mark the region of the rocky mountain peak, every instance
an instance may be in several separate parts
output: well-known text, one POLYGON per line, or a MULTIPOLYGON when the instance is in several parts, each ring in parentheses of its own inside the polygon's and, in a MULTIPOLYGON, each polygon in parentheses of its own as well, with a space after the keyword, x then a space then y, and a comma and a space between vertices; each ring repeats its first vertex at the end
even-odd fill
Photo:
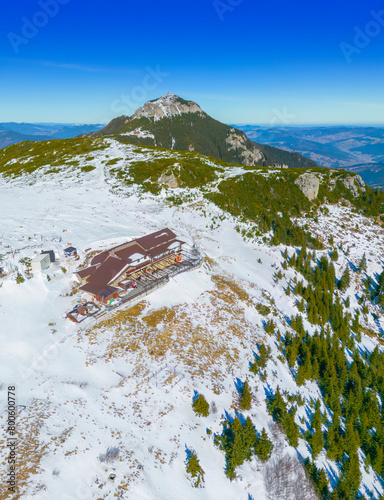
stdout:
POLYGON ((192 101, 185 100, 176 95, 169 93, 152 101, 147 102, 133 114, 130 120, 143 117, 154 118, 155 121, 163 118, 190 113, 198 113, 202 115, 204 114, 199 105, 192 101))

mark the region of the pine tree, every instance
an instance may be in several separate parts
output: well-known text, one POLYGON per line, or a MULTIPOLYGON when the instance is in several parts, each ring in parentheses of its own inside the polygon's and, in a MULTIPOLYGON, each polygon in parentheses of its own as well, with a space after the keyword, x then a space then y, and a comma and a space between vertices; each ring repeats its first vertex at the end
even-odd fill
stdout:
POLYGON ((345 301, 345 307, 348 308, 350 307, 350 297, 348 296, 345 301))
POLYGON ((324 443, 323 436, 321 429, 316 429, 316 430, 310 439, 310 443, 313 459, 315 460, 324 447, 324 443))
POLYGON ((284 401, 282 398, 279 387, 277 387, 276 394, 267 400, 267 407, 269 412, 274 420, 278 423, 282 423, 286 412, 286 406, 284 401))
POLYGON ((379 305, 384 306, 384 272, 383 272, 379 275, 378 280, 378 284, 375 290, 374 295, 379 305))
POLYGON ((351 327, 352 331, 355 333, 359 333, 360 328, 359 317, 359 311, 356 311, 351 327))
POLYGON ((304 365, 300 365, 298 369, 297 375, 296 378, 296 382, 298 386, 302 386, 304 385, 306 380, 305 375, 305 369, 304 365))
POLYGON ((270 441, 266 432, 264 428, 263 427, 261 435, 257 440, 255 444, 255 454, 263 461, 267 461, 270 457, 272 453, 273 449, 273 445, 271 441, 270 441))
POLYGON ((359 466, 359 460, 357 451, 349 456, 347 460, 346 459, 342 465, 342 471, 337 488, 338 498, 342 498, 351 499, 355 498, 359 488, 360 484, 361 474, 359 466))
POLYGON ((266 333, 268 333, 273 334, 275 330, 275 324, 273 320, 268 320, 268 322, 266 324, 265 329, 266 333))
POLYGON ((246 456, 246 460, 250 460, 252 455, 256 440, 257 439, 256 432, 255 428, 250 418, 251 417, 247 417, 243 427, 243 440, 244 448, 246 456))
POLYGON ((296 412, 291 410, 291 411, 286 413, 283 420, 283 428, 287 436, 289 444, 293 447, 297 449, 298 443, 299 430, 297 425, 294 420, 295 413, 296 412))
MULTIPOLYGON (((233 439, 232 446, 229 452, 228 457, 228 461, 231 465, 231 470, 242 464, 247 457, 247 451, 244 446, 243 439, 243 429, 240 421, 237 416, 231 424, 231 431, 233 435, 233 439)), ((233 475, 229 478, 233 479, 233 475)))
POLYGON ((248 381, 245 381, 241 394, 240 403, 240 409, 243 410, 250 410, 251 406, 252 396, 251 390, 250 392, 248 381))
POLYGON ((204 396, 204 395, 201 394, 193 400, 192 406, 195 412, 198 416, 202 416, 207 417, 209 413, 209 405, 204 396))
POLYGON ((318 469, 314 463, 311 463, 308 458, 304 460, 304 465, 309 474, 309 475, 312 480, 314 484, 315 489, 321 499, 327 499, 329 496, 328 480, 325 471, 322 469, 318 469))
POLYGON ((197 488, 202 486, 204 482, 204 472, 200 465, 199 461, 197 457, 193 452, 188 457, 186 461, 186 472, 190 477, 193 487, 197 488))
POLYGON ((260 369, 265 369, 268 357, 267 349, 266 348, 265 344, 262 343, 259 348, 258 366, 259 366, 260 369))
POLYGON ((350 284, 350 276, 349 267, 347 266, 342 275, 338 283, 338 287, 341 291, 345 291, 349 286, 350 284))
POLYGON ((345 450, 349 455, 356 452, 359 447, 359 440, 357 432, 354 429, 353 423, 349 420, 346 424, 345 435, 345 450))
POLYGON ((324 443, 323 436, 321 428, 322 415, 320 409, 320 402, 318 399, 315 406, 315 412, 312 419, 311 426, 313 434, 310 437, 310 444, 312 452, 313 460, 315 460, 318 455, 324 447, 324 443))
POLYGON ((334 250, 330 253, 330 257, 332 261, 337 261, 338 259, 338 253, 336 249, 334 250))
POLYGON ((367 270, 367 263, 366 254, 364 253, 358 265, 358 272, 366 272, 367 270))
POLYGON ((312 369, 311 380, 316 382, 319 378, 319 364, 317 356, 313 356, 312 365, 312 369))
POLYGON ((344 450, 344 445, 341 434, 340 429, 340 422, 338 417, 334 415, 333 421, 329 427, 326 438, 326 447, 327 455, 330 460, 341 461, 343 456, 344 450))

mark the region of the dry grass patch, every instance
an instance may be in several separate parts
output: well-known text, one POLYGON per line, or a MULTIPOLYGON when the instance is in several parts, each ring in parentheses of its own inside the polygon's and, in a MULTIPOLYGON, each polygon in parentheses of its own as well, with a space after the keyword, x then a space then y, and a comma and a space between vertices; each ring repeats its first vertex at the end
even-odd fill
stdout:
MULTIPOLYGON (((52 409, 48 403, 34 401, 22 412, 17 417, 17 437, 18 439, 16 449, 16 477, 18 496, 7 490, 7 485, 4 480, 2 490, 0 497, 2 500, 18 498, 22 498, 28 490, 29 495, 46 487, 42 484, 37 482, 32 490, 28 484, 32 476, 37 475, 42 471, 40 464, 43 457, 48 453, 51 443, 43 442, 40 438, 41 431, 44 429, 44 421, 52 416, 52 409)), ((7 460, 9 454, 4 452, 7 450, 5 438, 0 437, 0 446, 3 451, 1 464, 2 476, 5 478, 8 471, 8 465, 7 460)), ((64 433, 58 438, 53 438, 52 442, 58 446, 65 441, 65 437, 64 433), (54 442, 58 439, 58 443, 54 442)))
MULTIPOLYGON (((112 317, 97 324, 84 337, 92 344, 105 344, 104 357, 107 361, 135 353, 135 362, 139 362, 141 377, 149 373, 148 361, 153 360, 162 363, 172 358, 177 360, 178 369, 199 377, 210 375, 213 380, 220 377, 222 373, 234 373, 240 359, 239 342, 242 347, 241 352, 247 349, 251 352, 251 344, 254 338, 254 326, 247 321, 243 308, 254 305, 251 299, 240 283, 228 277, 214 275, 213 280, 216 286, 214 290, 203 293, 195 303, 178 305, 172 308, 166 307, 150 311, 146 310, 146 303, 141 303, 126 311, 118 311, 112 317)), ((175 380, 176 376, 170 376, 167 386, 175 380)))

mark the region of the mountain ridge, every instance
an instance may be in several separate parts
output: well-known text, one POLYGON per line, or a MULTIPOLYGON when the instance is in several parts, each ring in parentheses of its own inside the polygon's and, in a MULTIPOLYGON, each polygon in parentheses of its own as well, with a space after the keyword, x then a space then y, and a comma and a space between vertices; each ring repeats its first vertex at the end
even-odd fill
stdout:
POLYGON ((30 123, 24 122, 20 123, 12 122, 0 123, 0 149, 1 149, 10 145, 26 141, 43 141, 53 139, 67 139, 95 131, 101 128, 104 125, 98 124, 84 124, 50 123, 30 123))
POLYGON ((154 146, 184 151, 197 151, 205 155, 228 162, 234 162, 250 166, 259 165, 263 166, 284 165, 294 168, 300 167, 309 168, 318 166, 315 162, 296 153, 292 153, 251 141, 243 131, 220 122, 211 117, 196 103, 168 93, 164 96, 147 102, 131 116, 124 115, 113 119, 105 128, 88 135, 92 137, 109 137, 116 138, 122 142, 146 146, 154 146))

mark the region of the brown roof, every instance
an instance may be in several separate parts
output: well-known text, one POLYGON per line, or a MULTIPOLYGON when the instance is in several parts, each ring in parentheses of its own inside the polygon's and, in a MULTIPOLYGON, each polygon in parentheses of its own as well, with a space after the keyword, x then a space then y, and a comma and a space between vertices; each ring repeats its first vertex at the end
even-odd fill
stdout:
POLYGON ((80 287, 80 290, 102 297, 107 298, 114 294, 115 292, 119 292, 119 289, 114 287, 102 285, 100 285, 93 283, 86 283, 86 284, 80 287))
POLYGON ((80 270, 79 270, 75 273, 81 278, 86 278, 91 275, 92 275, 95 270, 96 270, 97 266, 94 265, 84 269, 80 270))
MULTIPOLYGON (((144 257, 157 257, 169 250, 169 246, 175 243, 185 243, 176 239, 176 235, 168 227, 145 236, 103 252, 97 255, 92 259, 90 267, 76 272, 80 278, 88 278, 89 282, 86 286, 89 285, 92 289, 91 293, 95 293, 96 288, 101 289, 107 287, 110 282, 121 274, 126 267, 138 258, 138 254, 144 257), (131 257, 136 257, 133 261, 131 257)), ((82 287, 80 288, 86 291, 90 291, 82 287)), ((143 264, 139 264, 136 268, 143 264)))
POLYGON ((167 228, 163 229, 143 237, 137 239, 136 242, 140 245, 146 250, 148 250, 172 240, 176 238, 176 234, 167 228))
POLYGON ((82 315, 86 314, 88 312, 88 308, 87 307, 83 305, 79 305, 77 308, 77 312, 82 315))
POLYGON ((169 249, 169 247, 174 243, 178 243, 183 244, 185 243, 180 240, 175 240, 168 242, 158 247, 156 247, 148 251, 148 254, 153 258, 155 258, 170 250, 174 250, 174 248, 169 249))
POLYGON ((89 281, 96 283, 102 283, 107 284, 117 275, 121 273, 124 268, 127 264, 122 260, 116 257, 108 256, 106 260, 101 264, 97 268, 91 276, 89 281))
POLYGON ((108 256, 109 255, 109 251, 105 251, 97 255, 92 259, 91 263, 92 265, 96 265, 101 263, 105 261, 105 260, 108 256))
POLYGON ((119 258, 123 260, 127 263, 131 263, 132 262, 131 257, 135 254, 141 254, 144 258, 146 255, 146 251, 135 241, 133 241, 128 244, 119 247, 114 250, 114 254, 119 258))

